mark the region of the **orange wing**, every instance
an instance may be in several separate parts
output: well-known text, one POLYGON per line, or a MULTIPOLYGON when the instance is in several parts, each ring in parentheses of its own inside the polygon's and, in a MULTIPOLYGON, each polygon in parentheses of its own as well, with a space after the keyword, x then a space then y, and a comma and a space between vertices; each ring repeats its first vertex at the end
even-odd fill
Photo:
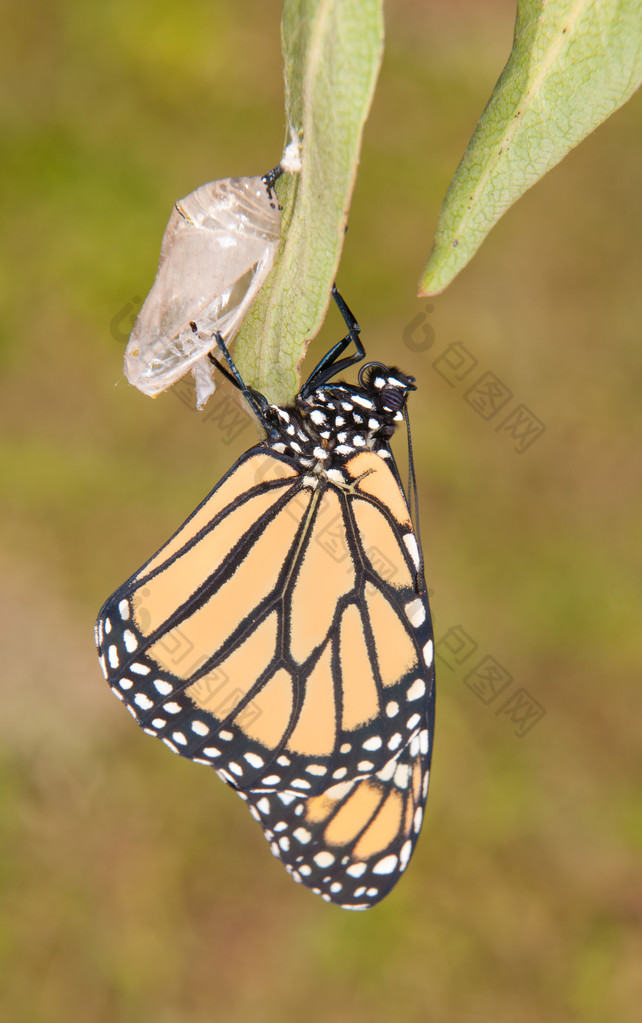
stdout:
POLYGON ((163 740, 173 751, 212 767, 247 800, 292 876, 337 903, 363 909, 383 897, 406 866, 416 840, 427 784, 434 706, 431 621, 426 597, 414 589, 419 556, 405 500, 398 482, 383 458, 372 452, 359 454, 324 477, 308 476, 288 457, 269 453, 260 444, 246 453, 170 540, 104 604, 96 626, 100 661, 112 688, 146 732, 163 740))

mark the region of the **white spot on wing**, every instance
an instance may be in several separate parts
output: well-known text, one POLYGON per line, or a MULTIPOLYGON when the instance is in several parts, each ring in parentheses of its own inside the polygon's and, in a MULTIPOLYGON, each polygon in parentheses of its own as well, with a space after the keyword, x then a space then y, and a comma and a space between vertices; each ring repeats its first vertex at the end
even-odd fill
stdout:
POLYGON ((327 851, 321 851, 314 856, 314 862, 320 867, 328 867, 332 865, 335 860, 335 856, 331 853, 327 851))
POLYGON ((404 543, 416 568, 419 569, 419 554, 416 539, 412 533, 406 533, 403 538, 404 543))
POLYGON ((359 862, 361 863, 355 863, 346 869, 346 873, 351 876, 357 878, 361 877, 365 872, 367 868, 367 864, 359 862))
POLYGON ((405 612, 411 624, 415 627, 419 627, 426 620, 426 612, 422 599, 418 598, 405 604, 405 612))
POLYGON ((311 788, 311 783, 304 779, 295 779, 291 782, 292 788, 298 788, 307 789, 311 788))
POLYGON ((412 850, 412 844, 411 840, 407 840, 402 848, 400 852, 400 866, 402 870, 404 870, 409 860, 412 850))
POLYGON ((287 792, 277 793, 277 795, 280 801, 286 806, 291 804, 297 797, 292 793, 287 792))
POLYGON ((134 634, 129 630, 125 630, 123 633, 123 639, 127 652, 131 653, 136 650, 138 646, 138 642, 134 634))
POLYGON ((262 758, 257 754, 249 752, 244 755, 244 759, 253 767, 258 769, 264 766, 264 762, 262 758))
POLYGON ((391 779, 395 773, 397 764, 397 760, 392 759, 377 773, 376 777, 383 781, 387 781, 391 779))
POLYGON ((406 699, 411 702, 420 698, 425 694, 426 688, 424 680, 418 677, 409 688, 406 695, 406 699))
POLYGON ((325 791, 325 795, 332 800, 339 800, 349 793, 356 783, 355 780, 348 781, 333 785, 325 791))
POLYGON ((397 865, 398 859, 396 855, 390 854, 377 862, 372 869, 374 874, 388 874, 393 872, 397 865))

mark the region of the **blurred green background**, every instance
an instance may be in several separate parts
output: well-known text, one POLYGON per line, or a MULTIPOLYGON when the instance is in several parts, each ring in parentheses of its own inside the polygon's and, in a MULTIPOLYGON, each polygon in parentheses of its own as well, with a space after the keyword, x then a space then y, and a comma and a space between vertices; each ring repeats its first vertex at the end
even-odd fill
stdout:
MULTIPOLYGON (((342 913, 291 882, 244 807, 208 770, 186 763, 143 735, 109 692, 96 661, 91 628, 99 605, 176 527, 255 436, 250 426, 231 427, 220 411, 200 416, 173 392, 151 401, 125 383, 121 361, 131 318, 154 278, 161 236, 174 200, 211 178, 261 173, 278 161, 284 137, 278 5, 235 0, 105 0, 103 4, 33 2, 3 6, 1 369, 0 387, 2 516, 0 626, 2 636, 0 958, 3 1018, 20 1023, 163 1023, 421 1020, 484 1023, 638 1020, 642 994, 640 591, 642 230, 642 107, 635 97, 510 211, 448 293, 429 301, 414 297, 443 194, 511 46, 514 4, 399 0, 388 7, 386 56, 364 144, 339 282, 361 322, 369 356, 397 363, 420 379, 412 408, 425 549, 438 642, 438 716, 429 810, 413 865, 389 899, 367 914, 342 913), (510 399, 494 416, 467 391, 486 373, 510 399), (507 417, 522 405, 547 429, 524 450, 507 417), (474 670, 491 657, 505 670, 505 689, 494 698, 474 670), (453 383, 443 373, 456 350, 469 360, 470 373, 453 383), (522 699, 541 715, 528 730, 516 710, 522 699), (457 665, 446 649, 465 634, 468 644, 457 665)), ((309 356, 316 361, 341 328, 334 311, 309 356)))

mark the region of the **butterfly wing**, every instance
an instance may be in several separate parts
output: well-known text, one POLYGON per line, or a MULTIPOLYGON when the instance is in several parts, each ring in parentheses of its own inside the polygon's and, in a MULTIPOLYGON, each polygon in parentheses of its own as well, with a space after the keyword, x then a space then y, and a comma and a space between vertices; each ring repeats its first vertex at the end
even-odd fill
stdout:
POLYGON ((238 757, 254 773, 264 766, 269 749, 265 744, 287 723, 292 696, 286 693, 281 677, 269 668, 275 658, 279 612, 273 598, 310 496, 297 504, 302 478, 287 459, 269 454, 260 444, 245 453, 171 539, 104 603, 97 622, 96 637, 101 667, 112 688, 145 731, 162 739, 173 750, 199 762, 231 769, 238 757), (253 689, 264 691, 267 716, 253 703, 253 689))
POLYGON ((417 834, 413 824, 424 800, 432 732, 434 688, 430 615, 426 596, 414 589, 419 556, 403 493, 386 462, 374 452, 361 453, 326 477, 310 477, 291 459, 258 445, 245 454, 165 546, 107 600, 97 622, 97 641, 102 667, 113 689, 145 731, 162 739, 173 751, 213 767, 248 800, 289 869, 305 883, 341 904, 372 905, 391 887, 407 863, 417 834), (288 860, 282 840, 296 842, 309 831, 309 847, 288 860), (352 882, 368 875, 367 887, 352 882))
POLYGON ((304 797, 292 791, 274 791, 267 793, 256 790, 239 793, 248 803, 252 814, 261 824, 274 855, 281 860, 294 880, 307 886, 326 900, 347 909, 364 910, 379 902, 392 888, 408 865, 420 831, 428 786, 432 716, 424 721, 426 727, 417 730, 403 748, 375 775, 336 783, 314 797, 304 797))

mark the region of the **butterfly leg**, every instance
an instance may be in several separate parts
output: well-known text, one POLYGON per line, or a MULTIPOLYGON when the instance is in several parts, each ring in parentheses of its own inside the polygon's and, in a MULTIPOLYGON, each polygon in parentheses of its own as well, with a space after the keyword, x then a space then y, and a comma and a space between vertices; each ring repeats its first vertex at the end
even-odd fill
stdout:
POLYGON ((361 361, 365 356, 365 350, 360 339, 360 325, 335 285, 333 285, 332 295, 345 322, 348 332, 345 337, 338 341, 320 361, 314 369, 300 392, 300 396, 304 398, 332 377, 342 372, 350 366, 361 361), (341 360, 340 357, 352 341, 357 351, 352 355, 341 360))
POLYGON ((266 398, 259 392, 247 386, 243 380, 225 343, 221 333, 217 331, 212 336, 227 365, 227 367, 215 357, 212 352, 208 352, 208 357, 210 361, 235 387, 241 391, 250 406, 261 422, 264 423, 265 413, 268 403, 266 398))

